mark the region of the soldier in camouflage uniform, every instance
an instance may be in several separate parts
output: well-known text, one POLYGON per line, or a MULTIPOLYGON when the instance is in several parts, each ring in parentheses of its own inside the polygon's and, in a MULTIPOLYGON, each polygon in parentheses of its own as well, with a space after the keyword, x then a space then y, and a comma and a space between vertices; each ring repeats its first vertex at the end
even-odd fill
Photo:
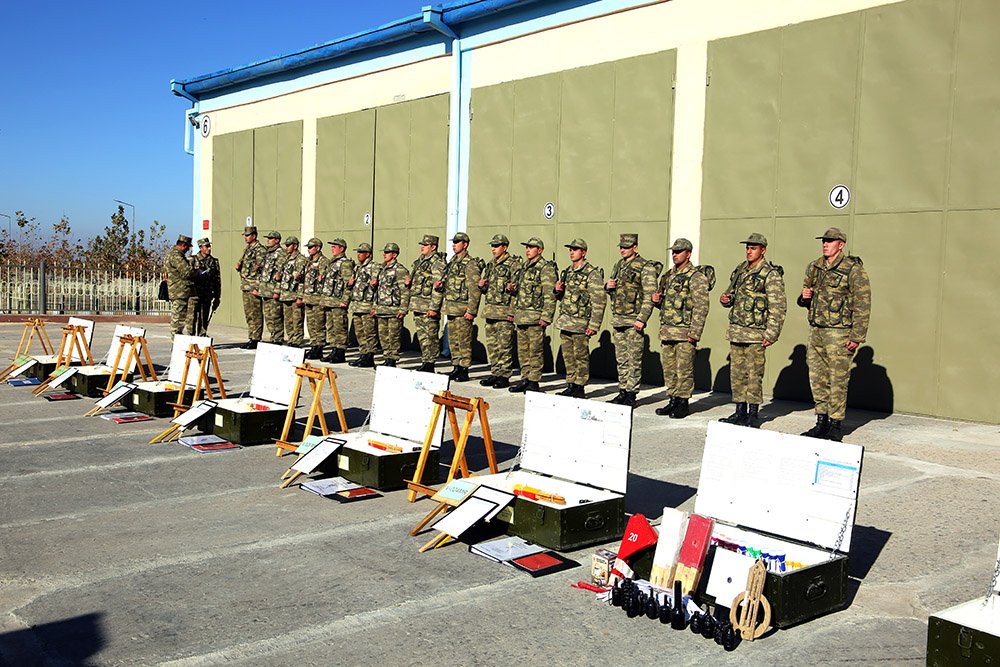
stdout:
POLYGON ((694 362, 696 350, 704 328, 709 308, 710 281, 706 273, 690 261, 693 245, 688 239, 678 238, 670 248, 673 267, 661 276, 657 291, 653 293, 651 301, 660 311, 661 360, 668 403, 655 411, 657 415, 680 419, 689 415, 689 401, 694 389, 694 362))
POLYGON ((421 349, 421 365, 417 370, 423 372, 434 372, 436 361, 440 351, 440 319, 444 294, 434 287, 443 280, 446 263, 443 253, 438 252, 439 237, 433 235, 425 234, 420 243, 420 256, 414 261, 408 283, 410 291, 410 310, 413 314, 415 333, 421 349))
POLYGON ((247 226, 243 234, 246 246, 241 257, 237 262, 235 267, 241 278, 241 288, 243 299, 243 307, 248 330, 248 342, 242 345, 242 349, 255 349, 262 337, 264 324, 262 302, 259 292, 259 284, 261 271, 266 251, 257 239, 258 232, 256 226, 247 226))
POLYGON ((619 384, 619 394, 610 402, 634 407, 640 381, 645 327, 652 312, 653 305, 650 297, 655 290, 658 271, 655 263, 641 257, 638 253, 638 234, 621 233, 619 246, 621 258, 615 265, 605 287, 611 295, 612 321, 612 336, 618 368, 619 384))
POLYGON ((326 320, 322 297, 323 283, 328 271, 329 260, 322 252, 323 244, 320 239, 313 237, 307 242, 308 262, 304 276, 303 289, 303 302, 305 306, 306 322, 311 346, 305 355, 306 360, 320 360, 323 356, 323 349, 326 337, 326 320))
POLYGON ((346 361, 346 350, 349 338, 348 312, 351 288, 347 285, 354 274, 354 262, 344 254, 348 243, 341 237, 329 242, 331 247, 331 257, 328 272, 324 281, 323 290, 326 319, 326 341, 331 347, 331 351, 323 360, 329 363, 341 363, 346 361))
POLYGON ((521 258, 508 254, 509 240, 504 234, 497 234, 490 241, 493 258, 486 266, 478 283, 479 288, 483 296, 482 314, 486 320, 485 327, 486 348, 491 366, 491 375, 479 381, 481 385, 502 388, 509 387, 513 364, 513 354, 515 326, 513 322, 513 294, 506 289, 513 282, 522 265, 521 258))
POLYGON ((833 227, 826 230, 819 239, 822 243, 822 256, 807 266, 802 291, 797 302, 808 309, 808 320, 811 325, 807 358, 817 421, 816 425, 802 435, 838 441, 842 439, 841 423, 846 413, 846 402, 851 360, 858 347, 866 340, 871 308, 871 292, 869 279, 860 258, 843 254, 847 236, 840 228, 833 227))
POLYGON ((763 400, 762 383, 765 367, 765 349, 778 340, 786 313, 786 301, 782 268, 767 261, 764 256, 767 249, 767 239, 759 233, 752 233, 743 243, 746 247, 746 260, 733 271, 728 289, 719 299, 722 306, 730 309, 727 338, 730 342, 731 383, 736 410, 730 417, 720 420, 728 423, 759 428, 758 409, 763 400))
POLYGON ((520 365, 521 381, 509 388, 510 392, 542 391, 539 385, 544 363, 544 343, 545 329, 554 319, 556 304, 554 290, 557 277, 556 263, 543 258, 544 243, 539 238, 533 237, 524 242, 526 260, 507 289, 516 295, 513 308, 513 314, 517 335, 517 346, 520 365))
POLYGON ((451 349, 453 370, 449 376, 453 381, 469 381, 468 371, 472 361, 473 323, 478 312, 482 292, 477 288, 481 275, 481 260, 470 256, 467 251, 471 238, 465 233, 459 232, 454 235, 452 242, 453 255, 446 268, 444 278, 437 288, 444 291, 444 314, 448 316, 448 336, 451 349))
POLYGON ((356 250, 358 260, 354 276, 348 283, 352 290, 349 310, 353 315, 354 332, 358 341, 360 354, 358 358, 348 364, 357 367, 373 367, 375 354, 378 343, 375 320, 371 312, 376 292, 370 281, 378 274, 379 265, 372 260, 372 246, 368 243, 360 243, 356 250))
POLYGON ((203 238, 198 241, 199 251, 192 259, 192 265, 195 271, 194 280, 195 292, 198 298, 198 302, 195 312, 194 329, 193 334, 199 336, 206 336, 211 316, 219 307, 221 298, 221 269, 218 259, 211 254, 211 241, 207 238, 203 238))
POLYGON ((283 313, 280 298, 280 266, 287 258, 287 254, 281 251, 281 233, 271 230, 266 236, 266 252, 261 271, 259 294, 262 299, 263 313, 266 326, 270 336, 270 342, 277 345, 284 345, 284 330, 283 313))
POLYGON ((382 348, 384 360, 383 365, 392 367, 396 365, 400 357, 402 322, 409 308, 410 291, 408 285, 409 271, 397 261, 399 250, 398 244, 389 242, 384 246, 383 255, 384 262, 377 274, 371 281, 371 285, 377 288, 375 299, 371 312, 377 323, 378 337, 382 348))
POLYGON ((180 234, 174 247, 167 254, 164 261, 164 271, 166 275, 168 290, 168 297, 171 303, 171 321, 170 328, 172 337, 177 334, 194 333, 194 317, 198 302, 198 298, 195 293, 193 280, 195 274, 192 262, 185 254, 191 249, 191 237, 180 234))
POLYGON ((281 268, 281 277, 279 285, 279 298, 282 306, 284 327, 284 337, 287 345, 299 347, 303 345, 304 334, 303 330, 304 316, 303 287, 306 269, 309 264, 309 259, 299 253, 299 238, 290 235, 285 241, 285 260, 281 268))
POLYGON ((567 375, 567 387, 559 395, 586 399, 585 388, 589 378, 589 341, 600 329, 606 305, 603 270, 590 264, 586 259, 588 246, 585 240, 577 238, 565 246, 569 251, 570 266, 563 270, 555 286, 555 298, 560 301, 559 314, 555 321, 555 327, 560 331, 561 347, 567 375))

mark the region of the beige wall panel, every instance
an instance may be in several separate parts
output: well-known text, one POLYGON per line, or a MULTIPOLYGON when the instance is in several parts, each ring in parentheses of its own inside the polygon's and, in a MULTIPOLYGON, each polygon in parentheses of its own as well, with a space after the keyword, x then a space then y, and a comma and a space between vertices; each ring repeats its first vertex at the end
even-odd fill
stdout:
POLYGON ((377 240, 381 229, 405 229, 408 222, 409 183, 410 163, 410 107, 406 104, 397 104, 378 109, 376 114, 375 171, 375 210, 373 221, 377 240))
MULTIPOLYGON (((559 127, 561 88, 561 75, 552 75, 518 81, 515 85, 512 170, 511 219, 513 224, 546 224, 543 212, 546 202, 558 202, 559 127)), ((557 221, 559 212, 557 208, 555 215, 557 221)))
POLYGON ((861 95, 857 176, 854 192, 855 211, 863 213, 893 211, 940 210, 944 204, 950 96, 952 80, 955 4, 953 0, 911 0, 907 2, 866 12, 861 95))
MULTIPOLYGON (((239 275, 233 268, 245 249, 245 243, 240 231, 231 230, 217 231, 213 234, 213 254, 219 259, 221 278, 221 295, 220 306, 213 317, 213 323, 237 326, 245 326, 245 319, 243 314, 239 275)), ((211 334, 211 325, 209 330, 211 334)))
POLYGON ((1000 78, 1000 41, 997 37, 1000 24, 1000 3, 995 0, 963 0, 958 35, 957 69, 954 106, 949 203, 951 209, 986 207, 1000 209, 1000 160, 996 159, 1000 151, 1000 78))
POLYGON ((1000 357, 1000 310, 994 306, 998 280, 995 251, 1000 244, 1000 222, 994 210, 993 211, 952 212, 948 215, 942 299, 939 392, 938 412, 957 418, 997 423, 997 407, 1000 402, 1000 366, 994 361, 1000 357))
POLYGON ((828 193, 837 184, 851 184, 852 174, 858 63, 862 22, 861 12, 787 27, 782 34, 780 118, 778 152, 777 215, 822 215, 832 211, 828 201, 828 193))
POLYGON ((315 233, 335 232, 344 228, 344 204, 346 185, 345 155, 346 149, 346 117, 342 115, 317 120, 317 148, 315 188, 316 195, 315 218, 315 233))
POLYGON ((246 218, 253 215, 253 183, 254 149, 253 130, 248 130, 234 134, 233 156, 232 216, 231 221, 234 230, 241 232, 246 223, 246 218))
POLYGON ((774 30, 715 42, 709 44, 709 62, 710 84, 707 90, 704 160, 704 175, 702 219, 759 217, 773 214, 774 206, 776 157, 778 138, 778 104, 781 32, 774 30))
POLYGON ((277 167, 278 141, 278 126, 256 128, 253 133, 254 139, 253 164, 253 209, 254 223, 258 226, 262 237, 268 231, 277 227, 276 212, 278 171, 277 167))
POLYGON ((303 122, 293 122, 278 126, 277 149, 276 200, 275 205, 276 227, 285 234, 298 234, 302 227, 303 173, 303 122))
POLYGON ((467 223, 469 227, 503 225, 505 230, 511 219, 511 192, 514 107, 514 84, 502 84, 473 90, 471 104, 472 113, 469 167, 469 189, 467 223))
POLYGON ((851 252, 862 257, 871 280, 873 299, 872 315, 867 346, 872 348, 874 363, 887 368, 895 399, 894 407, 897 411, 936 414, 939 375, 934 362, 942 314, 939 301, 942 271, 940 246, 942 214, 933 212, 921 213, 856 216, 851 252))
POLYGON ((345 168, 344 216, 343 229, 359 233, 368 242, 371 238, 371 216, 374 212, 375 134, 375 121, 376 113, 374 109, 363 110, 345 115, 346 151, 344 156, 345 168), (367 214, 369 222, 365 222, 367 214))
POLYGON ((449 95, 442 95, 407 103, 411 111, 410 140, 408 221, 411 226, 445 227, 447 212, 449 95))
POLYGON ((210 223, 213 239, 216 233, 235 229, 233 206, 234 135, 218 135, 212 143, 213 151, 213 165, 210 190, 211 194, 212 204, 210 223))

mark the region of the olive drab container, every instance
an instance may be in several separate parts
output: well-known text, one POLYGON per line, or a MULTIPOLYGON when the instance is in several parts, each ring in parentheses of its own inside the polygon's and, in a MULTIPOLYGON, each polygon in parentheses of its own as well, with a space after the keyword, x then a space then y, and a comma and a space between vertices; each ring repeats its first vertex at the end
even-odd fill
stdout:
POLYGON ((181 380, 184 380, 188 390, 192 391, 198 381, 199 361, 187 359, 186 355, 192 344, 204 349, 212 345, 213 338, 184 335, 174 335, 170 360, 165 380, 137 382, 137 389, 128 396, 124 402, 130 409, 155 417, 170 417, 174 415, 173 404, 179 400, 181 380), (187 378, 184 377, 185 362, 188 366, 187 378))
POLYGON ((121 357, 118 361, 116 376, 121 377, 124 369, 126 379, 130 378, 132 373, 135 369, 135 360, 130 361, 129 368, 125 368, 128 347, 120 348, 120 338, 125 335, 140 337, 145 336, 145 329, 140 327, 134 327, 118 324, 115 328, 107 355, 96 365, 80 366, 67 383, 69 389, 75 393, 85 397, 96 398, 101 397, 106 389, 117 357, 121 348, 121 357))
POLYGON ((408 481, 413 479, 425 437, 430 435, 429 451, 422 482, 433 483, 439 478, 440 448, 445 420, 441 419, 433 433, 427 434, 434 410, 433 395, 449 390, 449 376, 383 366, 379 366, 376 371, 368 429, 342 435, 347 441, 336 456, 339 474, 350 481, 383 491, 405 488, 408 481))
POLYGON ((712 589, 717 561, 731 563, 733 558, 718 558, 719 549, 736 550, 745 562, 742 577, 757 558, 764 559, 768 570, 763 594, 772 608, 772 625, 782 629, 841 608, 846 604, 848 584, 848 557, 854 525, 864 447, 854 445, 709 421, 694 513, 714 519, 712 542, 699 590, 703 601, 730 608, 733 599, 716 599, 704 591, 712 589))
POLYGON ((199 430, 213 434, 239 445, 255 445, 274 441, 280 436, 294 391, 296 380, 295 369, 303 363, 305 350, 298 347, 283 346, 260 342, 256 349, 249 391, 244 397, 219 399, 216 409, 199 422, 199 430))
MULTIPOLYGON (((52 374, 57 366, 59 349, 62 339, 60 338, 60 342, 53 341, 56 354, 46 355, 31 355, 38 362, 25 372, 26 377, 32 377, 44 381, 52 374)), ((66 324, 84 327, 84 335, 88 348, 93 344, 94 321, 70 316, 66 324)), ((74 349, 72 354, 70 366, 77 366, 88 363, 86 359, 80 357, 79 353, 74 349)), ((72 348, 67 348, 67 352, 72 348)))
POLYGON ((515 503, 498 514, 497 519, 509 524, 507 532, 550 549, 567 550, 621 538, 625 527, 624 499, 627 485, 631 441, 632 413, 630 407, 595 401, 528 392, 525 396, 525 406, 519 465, 510 472, 476 477, 476 481, 485 486, 515 494, 515 503), (517 495, 518 486, 522 492, 536 489, 544 493, 562 497, 563 503, 517 495))

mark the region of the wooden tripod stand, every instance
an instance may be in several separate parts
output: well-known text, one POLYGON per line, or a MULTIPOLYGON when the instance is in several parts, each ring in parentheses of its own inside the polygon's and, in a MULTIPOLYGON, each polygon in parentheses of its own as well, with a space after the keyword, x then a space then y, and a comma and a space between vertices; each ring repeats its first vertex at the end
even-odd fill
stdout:
POLYGON ((136 336, 129 334, 119 336, 119 343, 115 358, 107 385, 104 391, 105 394, 109 393, 116 383, 116 379, 123 354, 125 354, 125 360, 121 368, 121 380, 124 381, 134 360, 143 381, 156 381, 157 377, 150 356, 147 343, 144 336, 136 336), (124 353, 127 345, 128 352, 124 353))
POLYGON ((329 383, 342 433, 347 433, 348 429, 336 381, 337 376, 334 370, 328 367, 314 367, 306 363, 296 368, 296 380, 289 405, 281 436, 276 442, 276 456, 280 457, 297 449, 298 445, 289 441, 291 430, 295 417, 295 409, 301 392, 304 379, 308 381, 312 396, 309 413, 304 429, 303 439, 311 434, 315 422, 318 421, 322 435, 329 435, 330 431, 326 421, 322 404, 322 395, 325 383, 329 383))
POLYGON ((93 365, 93 360, 87 340, 85 326, 68 324, 62 328, 63 334, 57 356, 55 371, 32 391, 33 396, 40 396, 58 376, 62 373, 62 369, 70 366, 76 353, 78 359, 85 362, 89 365, 93 365))

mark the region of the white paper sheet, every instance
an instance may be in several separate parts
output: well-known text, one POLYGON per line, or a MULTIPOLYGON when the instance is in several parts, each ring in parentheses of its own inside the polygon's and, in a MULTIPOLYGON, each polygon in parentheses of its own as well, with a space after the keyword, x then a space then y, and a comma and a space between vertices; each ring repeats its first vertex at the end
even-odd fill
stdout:
POLYGON ((440 519, 433 525, 434 529, 447 534, 453 538, 457 539, 474 525, 495 510, 497 504, 479 498, 475 498, 471 496, 440 519))
POLYGON ((210 400, 201 400, 183 413, 170 421, 171 423, 186 428, 190 426, 196 421, 217 407, 217 402, 210 400))
POLYGON ((134 391, 137 387, 134 383, 118 383, 108 395, 96 402, 96 405, 102 409, 105 409, 124 399, 127 395, 134 391))
POLYGON ((291 469, 306 474, 310 474, 330 456, 335 454, 346 442, 343 438, 328 436, 304 455, 291 465, 291 469))

